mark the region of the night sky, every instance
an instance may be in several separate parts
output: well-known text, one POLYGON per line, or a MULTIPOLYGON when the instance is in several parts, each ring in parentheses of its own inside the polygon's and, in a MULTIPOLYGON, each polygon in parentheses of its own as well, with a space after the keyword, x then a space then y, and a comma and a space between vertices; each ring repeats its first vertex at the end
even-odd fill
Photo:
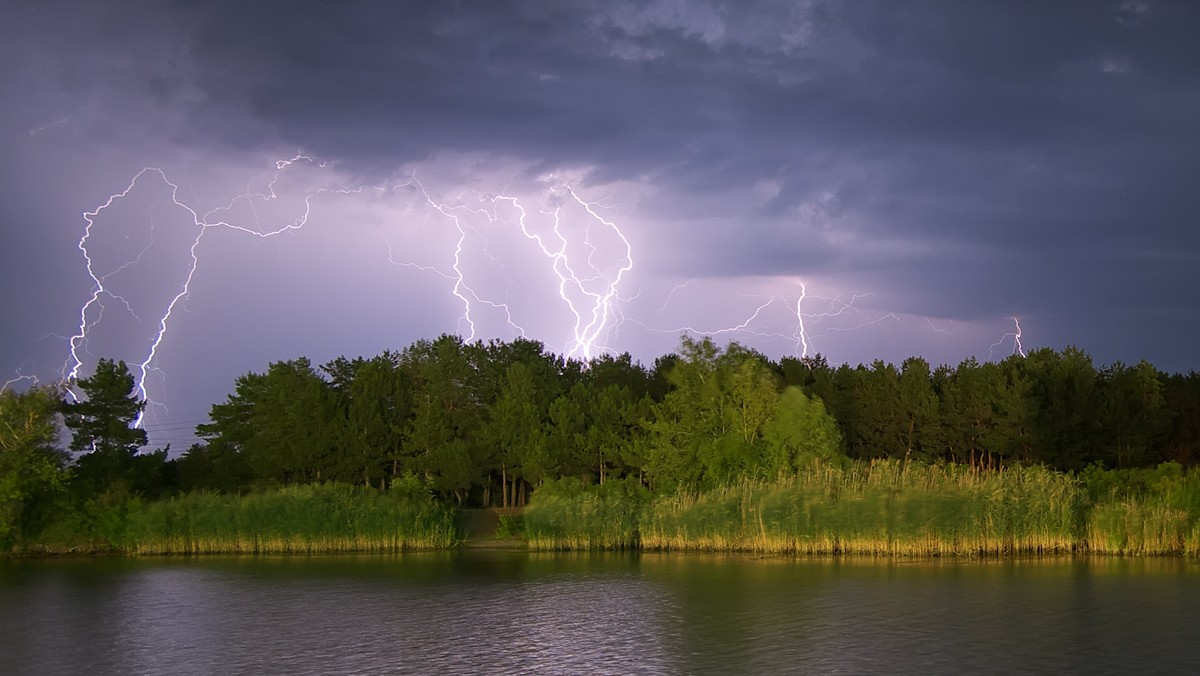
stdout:
POLYGON ((1192 2, 809 2, 595 1, 529 2, 13 2, 0 8, 0 380, 55 382, 64 371, 86 375, 102 355, 145 366, 151 441, 180 451, 238 375, 293 357, 369 356, 448 332, 481 339, 529 336, 560 353, 581 356, 625 350, 646 363, 674 348, 683 329, 753 346, 771 357, 821 353, 836 365, 923 356, 934 364, 1005 357, 1022 348, 1080 346, 1100 365, 1145 359, 1169 373, 1200 369, 1200 4, 1192 2))

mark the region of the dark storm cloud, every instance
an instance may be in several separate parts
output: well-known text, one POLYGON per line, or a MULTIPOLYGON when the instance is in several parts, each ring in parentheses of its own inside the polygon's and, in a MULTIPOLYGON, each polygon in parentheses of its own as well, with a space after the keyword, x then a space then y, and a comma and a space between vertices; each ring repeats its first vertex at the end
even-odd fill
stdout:
POLYGON ((1104 340, 1137 344, 1133 325, 1154 317, 1193 317, 1200 259, 1196 180, 1200 170, 1200 9, 1188 2, 743 2, 502 1, 488 2, 195 2, 169 4, 25 4, 4 32, 16 70, 5 84, 8 126, 28 131, 72 113, 81 135, 132 150, 157 137, 209 154, 296 146, 365 176, 387 175, 407 163, 455 151, 519 158, 530 172, 586 166, 594 183, 633 179, 654 186, 654 196, 637 206, 660 245, 638 257, 679 276, 826 275, 882 291, 894 310, 950 318, 1037 314, 1058 343, 1084 340, 1075 327, 1112 327, 1094 318, 1122 316, 1123 338, 1106 329, 1104 340))
MULTIPOLYGON (((782 22, 742 26, 756 8, 704 3, 494 3, 433 3, 417 8, 377 4, 201 3, 186 20, 198 88, 206 94, 191 130, 207 140, 287 142, 364 165, 393 165, 448 150, 505 152, 550 165, 570 163, 592 166, 603 179, 646 177, 677 192, 662 210, 684 219, 694 195, 718 193, 769 178, 787 185, 760 213, 730 201, 724 208, 743 217, 784 215, 830 187, 840 192, 839 207, 859 236, 958 242, 1070 257, 1083 239, 1093 246, 1109 238, 1122 250, 1132 229, 1169 247, 1196 247, 1195 235, 1180 222, 1195 206, 1182 177, 1200 174, 1200 159, 1180 140, 1197 138, 1200 109, 1195 78, 1197 11, 1184 4, 1080 2, 1018 10, 1008 3, 812 3, 787 16, 772 2, 760 7, 782 22)), ((790 257, 772 254, 795 226, 785 218, 762 218, 761 247, 740 246, 716 259, 691 261, 699 273, 785 272, 790 257)), ((723 225, 700 238, 745 240, 723 225)))

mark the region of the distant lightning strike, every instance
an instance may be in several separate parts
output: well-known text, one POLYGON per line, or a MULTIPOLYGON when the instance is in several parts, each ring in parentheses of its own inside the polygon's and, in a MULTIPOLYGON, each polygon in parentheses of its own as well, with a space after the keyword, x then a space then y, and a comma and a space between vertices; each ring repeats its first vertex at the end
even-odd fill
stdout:
POLYGON ((663 302, 659 309, 659 313, 661 314, 671 302, 675 294, 680 291, 685 289, 698 280, 693 278, 677 284, 667 293, 663 302))
POLYGON ((1026 357, 1022 342, 1022 330, 1018 317, 1011 317, 1014 324, 1014 331, 1005 334, 996 342, 989 346, 989 359, 993 358, 994 351, 1009 339, 1013 340, 1013 348, 1011 355, 1019 355, 1022 357, 1026 357))
POLYGON ((601 274, 588 279, 598 281, 603 289, 599 292, 590 292, 584 285, 585 280, 579 278, 572 267, 566 253, 567 243, 560 230, 561 206, 554 211, 555 233, 563 244, 556 254, 556 262, 562 260, 561 272, 557 265, 555 269, 563 285, 572 284, 583 294, 592 299, 591 317, 585 321, 586 312, 581 312, 565 293, 559 293, 575 317, 574 341, 568 354, 576 354, 586 359, 594 357, 599 347, 597 343, 609 322, 617 314, 618 289, 623 278, 633 267, 632 250, 628 240, 616 224, 600 216, 595 210, 595 204, 582 200, 570 186, 564 185, 562 189, 596 221, 611 229, 623 244, 624 254, 619 267, 611 277, 602 273, 592 261, 596 250, 590 238, 590 226, 584 243, 593 251, 588 258, 588 265, 601 274))
MULTIPOLYGON (((148 166, 137 173, 123 190, 108 197, 100 206, 83 214, 85 227, 78 244, 92 288, 79 311, 79 322, 74 334, 68 338, 68 356, 61 370, 62 380, 70 385, 80 378, 92 331, 103 320, 107 303, 117 302, 135 321, 142 322, 132 303, 114 289, 114 277, 142 261, 154 244, 153 238, 133 257, 109 270, 100 270, 92 245, 98 220, 117 203, 130 197, 139 185, 153 175, 169 188, 171 204, 186 213, 196 231, 187 243, 188 257, 181 276, 182 280, 159 313, 145 356, 134 367, 136 396, 165 410, 161 403, 152 401, 147 390, 147 377, 158 372, 155 363, 178 307, 189 296, 201 258, 201 244, 210 228, 224 228, 264 239, 303 228, 311 217, 314 198, 322 194, 354 194, 367 190, 388 193, 407 188, 418 190, 429 208, 449 220, 456 234, 450 271, 397 259, 389 242, 388 260, 396 265, 433 272, 452 283, 451 292, 463 306, 462 320, 472 341, 478 332, 474 312, 479 304, 503 311, 511 328, 523 337, 526 331, 514 318, 506 299, 500 302, 477 292, 468 281, 464 252, 472 233, 486 241, 483 233, 466 222, 467 215, 481 215, 494 224, 501 220, 495 211, 500 204, 508 204, 518 213, 517 224, 525 238, 535 243, 558 279, 557 293, 573 317, 572 335, 567 354, 587 359, 606 349, 600 342, 619 317, 618 291, 624 276, 633 266, 631 244, 617 225, 599 214, 597 204, 585 201, 569 186, 561 183, 552 188, 557 203, 547 215, 553 219, 552 237, 542 236, 529 224, 527 210, 516 197, 506 195, 479 197, 490 209, 438 202, 415 177, 390 187, 318 188, 305 192, 303 214, 278 227, 264 228, 257 205, 278 200, 277 185, 283 172, 300 162, 325 167, 302 153, 275 163, 276 170, 264 189, 255 191, 252 182, 243 193, 204 214, 179 198, 179 185, 171 180, 163 169, 148 166), (595 223, 608 229, 621 244, 617 262, 606 268, 597 262, 598 248, 590 237, 595 223), (565 204, 577 204, 591 219, 581 235, 568 235, 562 218, 565 204), (234 222, 230 215, 240 204, 247 208, 254 222, 252 226, 234 222), (587 248, 586 256, 578 261, 570 251, 573 245, 587 248)), ((5 387, 29 377, 17 375, 5 387)), ((134 423, 139 428, 143 425, 144 411, 134 423)), ((68 396, 77 401, 78 395, 68 388, 68 396)), ((484 254, 498 262, 484 247, 484 254)))
MULTIPOLYGON (((264 227, 259 206, 281 199, 276 190, 283 173, 300 163, 326 167, 301 153, 289 159, 276 162, 275 171, 264 188, 255 191, 253 180, 242 193, 206 213, 179 198, 179 187, 161 168, 147 167, 138 172, 124 189, 83 215, 86 226, 78 244, 91 285, 74 334, 67 339, 69 353, 60 375, 69 385, 80 377, 92 331, 103 319, 107 305, 115 304, 140 323, 140 310, 115 288, 116 277, 151 254, 154 236, 134 256, 108 269, 101 269, 92 246, 98 220, 117 203, 127 198, 149 177, 155 177, 170 189, 170 204, 189 216, 196 234, 184 238, 188 254, 180 281, 159 311, 145 356, 134 366, 137 396, 158 407, 166 408, 150 400, 146 382, 150 373, 163 374, 154 366, 177 309, 189 295, 201 260, 201 244, 211 228, 223 228, 263 239, 302 229, 310 220, 314 199, 323 194, 349 195, 369 191, 391 196, 404 189, 419 193, 427 217, 436 214, 448 221, 453 242, 451 261, 447 268, 400 260, 388 242, 388 261, 395 265, 434 273, 451 284, 450 292, 462 306, 460 329, 466 329, 468 341, 476 339, 478 313, 485 307, 503 312, 508 326, 519 336, 527 334, 510 306, 507 287, 498 299, 495 292, 481 293, 471 279, 475 274, 466 253, 474 237, 483 242, 482 252, 506 281, 504 267, 487 246, 491 227, 510 224, 519 229, 522 237, 536 246, 534 255, 547 263, 554 280, 554 292, 570 315, 570 336, 564 356, 588 359, 612 349, 603 342, 626 320, 658 333, 689 332, 702 335, 745 335, 791 342, 798 357, 808 357, 814 352, 813 331, 822 320, 851 316, 851 324, 822 327, 821 336, 833 331, 849 331, 900 317, 892 312, 869 316, 854 306, 863 295, 855 295, 848 301, 809 295, 805 281, 789 279, 800 290, 790 301, 785 294, 759 295, 757 305, 741 321, 724 327, 704 329, 686 325, 662 330, 623 315, 620 287, 634 266, 632 245, 620 227, 600 213, 601 203, 585 201, 568 183, 550 183, 547 206, 532 212, 517 196, 470 193, 475 204, 461 197, 449 203, 434 197, 415 176, 387 187, 311 187, 304 191, 303 213, 275 227, 264 227), (786 328, 766 316, 777 303, 784 308, 786 328), (235 223, 234 209, 247 208, 253 225, 235 223), (818 312, 806 308, 817 299, 827 301, 828 308, 818 312), (585 222, 568 222, 568 208, 585 222)), ((1011 336, 1015 354, 1024 355, 1020 322, 1014 317, 1015 330, 991 346, 990 353, 1011 336)), ((699 280, 689 280, 670 289, 660 309, 660 315, 677 295, 699 280)), ((19 373, 17 377, 0 386, 0 391, 22 380, 37 380, 19 373)), ((135 422, 141 427, 144 413, 135 422)), ((70 398, 78 396, 68 388, 70 398)))
POLYGON ((530 214, 519 198, 508 195, 487 196, 476 194, 476 198, 491 208, 473 208, 461 203, 450 205, 435 200, 416 178, 398 187, 413 187, 419 191, 430 207, 450 220, 458 233, 451 273, 411 263, 399 263, 392 257, 391 262, 433 271, 454 282, 452 292, 464 306, 463 318, 469 328, 468 340, 473 339, 477 329, 473 316, 473 303, 480 303, 504 311, 509 325, 520 335, 525 336, 525 329, 514 321, 508 303, 488 299, 466 281, 462 260, 469 229, 486 241, 484 234, 466 224, 461 212, 482 217, 494 226, 501 222, 498 206, 504 203, 517 212, 516 222, 523 236, 534 243, 558 280, 557 295, 573 317, 572 338, 565 351, 566 356, 590 359, 608 348, 600 343, 606 332, 613 328, 618 315, 619 288, 624 277, 633 267, 632 248, 627 238, 618 226, 598 213, 596 203, 585 201, 567 184, 553 186, 554 196, 561 199, 550 212, 543 212, 552 221, 551 236, 540 235, 530 224, 530 214), (616 265, 606 268, 596 263, 599 250, 591 238, 592 223, 598 223, 609 230, 621 243, 616 265), (564 232, 563 205, 568 199, 583 209, 591 219, 584 229, 582 240, 574 240, 564 232), (569 249, 574 241, 589 250, 585 260, 573 262, 569 249), (580 273, 586 268, 591 268, 585 275, 580 273))
POLYGON ((23 381, 28 381, 35 387, 39 384, 39 380, 37 376, 33 375, 28 375, 21 373, 22 368, 18 368, 14 377, 0 384, 0 393, 7 391, 9 387, 23 381))
MULTIPOLYGON (((896 313, 887 313, 864 319, 854 303, 870 294, 856 294, 846 301, 836 298, 809 296, 806 282, 799 280, 793 280, 800 289, 794 303, 781 294, 769 295, 739 323, 718 328, 703 329, 688 325, 667 329, 656 329, 643 325, 648 329, 656 332, 675 333, 684 332, 710 336, 735 335, 746 335, 758 338, 786 340, 794 345, 794 353, 798 358, 811 356, 813 348, 812 325, 824 320, 840 317, 852 312, 859 319, 850 326, 834 326, 825 328, 823 332, 856 330, 890 319, 900 320, 896 313), (775 329, 762 328, 765 322, 764 316, 770 308, 778 304, 789 308, 788 313, 794 320, 788 333, 775 329), (804 310, 805 303, 815 298, 828 302, 828 309, 818 312, 804 310)), ((695 279, 673 287, 659 312, 666 307, 673 295, 689 286, 695 279)))
MULTIPOLYGON (((149 404, 162 405, 151 400, 147 391, 146 380, 149 373, 156 370, 153 366, 159 350, 168 333, 170 322, 180 302, 188 296, 199 262, 198 248, 210 228, 221 227, 264 238, 272 237, 288 231, 303 228, 311 213, 312 199, 323 192, 350 193, 358 190, 319 189, 306 195, 304 215, 290 223, 273 230, 259 230, 220 219, 218 215, 230 212, 238 202, 245 200, 257 222, 258 214, 254 207, 254 199, 266 201, 277 199, 275 188, 281 172, 299 161, 314 162, 305 155, 299 154, 289 159, 276 162, 276 171, 265 192, 255 193, 251 189, 203 215, 179 199, 179 186, 169 179, 165 171, 156 167, 146 167, 136 174, 125 189, 111 196, 99 207, 82 215, 86 223, 83 234, 77 245, 84 258, 86 271, 92 283, 90 295, 79 311, 80 320, 76 333, 69 338, 69 355, 62 369, 63 381, 72 383, 79 378, 84 361, 80 353, 86 349, 90 332, 103 318, 105 297, 120 302, 135 320, 141 321, 126 298, 107 287, 109 279, 141 261, 153 243, 152 239, 134 258, 103 274, 98 273, 89 245, 97 219, 106 210, 128 197, 146 174, 155 174, 170 188, 172 205, 182 209, 190 216, 197 231, 188 248, 189 260, 182 282, 160 315, 145 358, 136 365, 135 390, 137 396, 149 404)), ((135 427, 141 427, 145 414, 144 410, 135 421, 135 427)), ((68 388, 68 396, 77 401, 76 393, 68 388)))

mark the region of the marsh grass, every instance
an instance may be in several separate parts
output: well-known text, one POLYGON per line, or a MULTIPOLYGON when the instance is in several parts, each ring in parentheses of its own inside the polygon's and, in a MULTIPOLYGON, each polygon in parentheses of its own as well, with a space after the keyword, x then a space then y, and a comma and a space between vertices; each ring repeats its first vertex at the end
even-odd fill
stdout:
POLYGON ((1095 553, 1126 555, 1169 555, 1173 554, 1200 555, 1200 475, 1186 471, 1177 463, 1166 463, 1153 470, 1137 470, 1107 473, 1094 472, 1087 476, 1094 503, 1088 514, 1086 530, 1088 548, 1095 553))
POLYGON ((1010 469, 1003 472, 975 472, 961 466, 906 466, 894 461, 877 461, 844 469, 816 465, 794 476, 768 483, 747 481, 697 495, 678 494, 654 501, 642 522, 641 541, 645 548, 668 550, 743 551, 778 554, 959 555, 1062 552, 1073 549, 1080 493, 1069 477, 1037 468, 1010 469))
POLYGON ((568 478, 546 483, 535 492, 535 498, 526 509, 524 516, 525 538, 528 548, 537 551, 583 550, 619 550, 639 547, 638 526, 641 507, 647 497, 647 491, 634 480, 610 480, 601 485, 586 487, 578 480, 568 478))
POLYGON ((453 510, 435 503, 419 489, 400 487, 385 491, 354 488, 340 483, 288 487, 241 496, 195 493, 166 500, 130 505, 120 551, 131 554, 266 554, 334 552, 392 552, 453 547, 459 539, 453 525, 453 510))
POLYGON ((576 482, 536 492, 526 516, 529 546, 534 549, 601 549, 631 547, 665 551, 739 551, 772 554, 847 554, 921 556, 1067 552, 1079 548, 1083 497, 1078 480, 1043 468, 1014 468, 1001 471, 976 471, 957 465, 910 465, 884 460, 841 468, 821 463, 773 482, 742 481, 701 493, 684 492, 654 497, 627 487, 603 495, 599 487, 586 488, 576 482))

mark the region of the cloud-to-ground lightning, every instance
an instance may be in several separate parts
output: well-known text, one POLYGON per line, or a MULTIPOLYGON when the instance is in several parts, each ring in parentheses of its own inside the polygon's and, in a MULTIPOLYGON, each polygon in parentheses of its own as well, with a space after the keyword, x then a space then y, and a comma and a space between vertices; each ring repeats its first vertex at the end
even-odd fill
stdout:
MULTIPOLYGON (((108 312, 121 312, 138 324, 153 317, 146 348, 131 365, 137 396, 165 412, 165 407, 149 390, 148 379, 152 374, 163 378, 156 362, 176 314, 188 297, 204 258, 204 240, 209 230, 220 228, 263 239, 302 229, 312 218, 315 198, 325 194, 354 194, 372 190, 387 199, 402 196, 406 190, 418 193, 429 215, 443 218, 454 235, 449 267, 402 260, 388 241, 388 260, 394 264, 434 272, 451 283, 450 293, 462 304, 460 331, 472 341, 478 332, 475 315, 482 305, 503 311, 507 324, 518 335, 525 335, 525 327, 515 318, 505 289, 500 294, 476 290, 465 252, 473 237, 483 242, 482 253, 498 268, 501 262, 486 248, 488 235, 473 218, 491 226, 511 225, 513 232, 499 234, 531 243, 532 262, 543 261, 555 278, 555 294, 571 316, 565 354, 586 359, 608 348, 603 342, 619 317, 620 285, 633 264, 631 243, 615 222, 601 215, 599 204, 585 200, 572 186, 559 182, 550 183, 543 208, 530 209, 515 195, 481 195, 449 201, 438 199, 415 176, 390 186, 309 186, 303 193, 302 207, 294 217, 271 223, 264 222, 260 210, 281 198, 276 189, 285 174, 302 164, 326 168, 303 153, 289 159, 278 161, 265 187, 255 190, 253 181, 239 194, 206 211, 182 198, 179 184, 159 167, 147 167, 138 172, 124 188, 84 215, 84 231, 77 244, 91 286, 79 310, 76 331, 66 339, 68 355, 60 374, 68 385, 83 375, 85 364, 93 356, 88 343, 108 312), (100 223, 117 204, 129 199, 152 182, 169 192, 167 207, 178 210, 189 232, 182 238, 187 253, 162 304, 146 310, 143 303, 130 301, 120 287, 121 275, 145 262, 155 244, 153 227, 147 239, 114 264, 101 263, 93 250, 100 223), (603 252, 595 240, 600 236, 610 239, 603 252), (565 212, 568 206, 577 211, 569 223, 565 212)), ((134 424, 143 425, 144 412, 134 424)))
MULTIPOLYGON (((379 261, 436 275, 457 306, 455 331, 467 338, 525 336, 532 330, 554 351, 585 360, 618 349, 615 343, 624 321, 654 333, 709 335, 763 342, 781 341, 796 357, 812 357, 830 334, 858 330, 890 320, 902 321, 902 314, 859 307, 869 293, 818 295, 813 282, 789 275, 736 280, 696 278, 672 285, 653 319, 625 314, 635 296, 622 296, 634 265, 634 247, 626 229, 606 212, 616 207, 585 198, 575 186, 552 175, 540 176, 532 188, 491 194, 468 188, 448 195, 433 189, 438 179, 418 180, 414 171, 405 179, 379 185, 351 184, 335 166, 297 153, 220 201, 203 202, 160 167, 144 167, 120 190, 83 214, 84 228, 77 244, 89 284, 73 334, 65 338, 68 354, 59 374, 67 386, 85 375, 88 362, 96 357, 105 335, 97 328, 110 322, 131 322, 140 339, 125 347, 138 396, 149 404, 135 424, 142 426, 145 414, 168 413, 162 402, 166 379, 158 359, 208 257, 210 230, 224 230, 255 240, 303 231, 319 212, 323 229, 333 206, 323 198, 363 196, 383 225, 386 250, 379 261), (129 217, 142 230, 120 237, 111 230, 130 206, 146 202, 146 196, 162 195, 157 206, 171 214, 166 225, 156 220, 157 210, 129 217), (163 259, 169 267, 155 272, 152 294, 129 281, 139 268, 163 259), (713 325, 703 326, 681 308, 690 302, 713 325), (728 312, 740 302, 742 309, 731 321, 728 312), (529 303, 531 289, 539 300, 529 303)), ((1015 323, 1014 353, 1024 354, 1019 321, 1015 323)), ((32 378, 19 372, 3 388, 32 378)), ((342 226, 347 234, 358 226, 353 220, 342 226)))
MULTIPOLYGON (((642 324, 651 331, 677 334, 682 332, 711 336, 746 336, 763 339, 781 339, 792 345, 795 357, 813 357, 813 330, 826 320, 837 318, 850 318, 845 325, 821 327, 816 338, 837 331, 853 331, 891 319, 899 321, 899 315, 890 312, 872 313, 859 309, 854 303, 871 294, 855 294, 847 301, 838 297, 810 296, 805 280, 791 279, 786 281, 800 289, 791 301, 784 292, 757 297, 757 304, 737 322, 714 328, 690 325, 676 326, 667 329, 655 328, 642 324), (824 309, 806 309, 814 300, 824 303, 824 309), (768 318, 768 313, 781 314, 788 319, 768 318), (779 327, 779 321, 784 321, 787 326, 779 327)), ((695 279, 672 288, 660 311, 666 308, 673 296, 689 286, 695 279)))
MULTIPOLYGON (((85 270, 91 282, 89 297, 80 308, 78 329, 68 340, 68 356, 62 370, 62 378, 68 385, 80 377, 90 333, 103 319, 107 300, 119 302, 128 314, 140 323, 141 319, 125 296, 110 289, 109 280, 142 261, 153 242, 153 238, 133 257, 106 271, 100 272, 89 245, 95 233, 97 219, 121 200, 127 199, 145 177, 155 177, 170 189, 170 204, 186 213, 196 231, 187 248, 188 261, 176 286, 167 303, 156 315, 155 325, 144 358, 134 365, 136 395, 149 405, 164 406, 151 398, 147 388, 147 376, 154 371, 157 354, 168 333, 172 318, 179 305, 188 295, 200 263, 200 247, 206 233, 213 228, 226 228, 261 238, 273 237, 285 232, 302 228, 310 217, 313 197, 327 191, 348 192, 344 189, 321 188, 305 195, 303 214, 290 222, 272 229, 263 228, 254 204, 256 200, 266 202, 278 199, 275 189, 281 173, 298 162, 315 163, 308 156, 299 153, 290 159, 277 161, 275 172, 263 191, 254 191, 251 187, 225 204, 204 213, 182 201, 179 195, 179 185, 171 180, 163 169, 149 166, 138 172, 123 190, 108 197, 102 205, 83 214, 85 222, 84 232, 77 245, 85 261, 85 270), (255 224, 251 226, 224 219, 240 202, 245 202, 254 216, 255 224)), ((135 421, 135 426, 142 426, 144 410, 135 421)), ((78 396, 68 388, 68 395, 74 399, 78 396)))
POLYGON ((1011 339, 1013 344, 1011 355, 1020 355, 1022 358, 1026 356, 1022 342, 1022 329, 1018 317, 1011 317, 1014 325, 1014 330, 1005 334, 997 341, 989 346, 989 359, 993 359, 995 350, 1011 339))
POLYGON ((463 265, 464 248, 471 233, 483 241, 483 253, 498 267, 502 267, 487 250, 487 234, 466 222, 469 216, 480 217, 490 226, 512 223, 548 264, 556 279, 557 297, 572 316, 571 336, 564 350, 566 356, 588 359, 610 348, 602 342, 607 332, 613 329, 619 315, 620 287, 625 275, 633 268, 632 246, 619 226, 599 213, 600 204, 584 200, 570 184, 555 182, 550 185, 548 208, 536 211, 549 225, 539 228, 533 224, 534 216, 520 198, 508 194, 492 195, 470 193, 471 205, 464 194, 452 203, 435 199, 416 178, 400 186, 417 189, 430 208, 448 219, 458 234, 450 272, 389 258, 395 263, 432 271, 453 282, 452 293, 464 307, 463 318, 469 339, 474 338, 477 329, 473 316, 474 303, 482 304, 504 311, 508 325, 519 335, 525 335, 525 329, 515 321, 507 296, 502 301, 479 291, 467 280, 463 265), (592 236, 593 226, 601 227, 619 243, 610 261, 601 253, 592 236), (587 215, 582 225, 565 223, 564 208, 573 203, 587 215), (506 218, 499 212, 506 207, 513 214, 506 218), (587 254, 572 252, 572 248, 583 248, 587 254), (570 227, 583 232, 568 232, 570 227))

